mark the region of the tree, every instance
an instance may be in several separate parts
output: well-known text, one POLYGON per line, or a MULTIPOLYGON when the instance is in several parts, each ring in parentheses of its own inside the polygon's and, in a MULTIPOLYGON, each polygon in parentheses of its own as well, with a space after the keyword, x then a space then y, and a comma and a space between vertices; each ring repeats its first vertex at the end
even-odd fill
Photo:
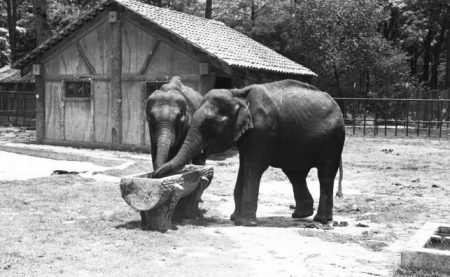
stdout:
POLYGON ((385 0, 385 7, 391 11, 391 17, 385 21, 384 25, 389 25, 390 28, 384 28, 385 31, 389 29, 395 31, 389 32, 384 32, 385 37, 392 41, 400 47, 408 52, 410 61, 410 71, 412 76, 417 78, 425 84, 433 88, 439 87, 439 76, 443 76, 440 71, 439 67, 442 61, 441 57, 447 47, 446 38, 450 25, 450 3, 446 0, 423 0, 419 1, 413 0, 404 0, 400 1, 390 0, 385 0), (393 24, 386 24, 387 21, 393 24), (417 69, 421 69, 420 73, 417 69))
POLYGON ((16 0, 4 0, 6 4, 7 16, 7 20, 9 35, 9 43, 11 56, 11 60, 14 61, 15 60, 17 56, 16 41, 16 36, 17 8, 17 4, 16 0))
POLYGON ((212 0, 206 0, 205 9, 205 18, 210 19, 212 18, 212 0))
POLYGON ((48 23, 47 6, 47 0, 33 0, 33 8, 35 17, 36 27, 36 41, 38 45, 45 41, 50 35, 50 28, 48 23))

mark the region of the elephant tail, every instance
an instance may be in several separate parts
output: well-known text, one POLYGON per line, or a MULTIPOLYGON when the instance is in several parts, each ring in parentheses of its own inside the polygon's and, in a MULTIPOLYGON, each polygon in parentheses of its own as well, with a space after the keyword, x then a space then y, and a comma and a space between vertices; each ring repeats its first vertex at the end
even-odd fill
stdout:
POLYGON ((341 198, 343 197, 342 188, 343 173, 342 158, 342 156, 340 160, 339 171, 339 175, 338 190, 336 194, 336 196, 341 198))

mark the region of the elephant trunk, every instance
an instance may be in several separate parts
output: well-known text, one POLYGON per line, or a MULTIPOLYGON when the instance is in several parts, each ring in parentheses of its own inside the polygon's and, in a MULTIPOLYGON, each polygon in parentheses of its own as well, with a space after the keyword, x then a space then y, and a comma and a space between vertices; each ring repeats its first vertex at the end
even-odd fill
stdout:
POLYGON ((192 126, 189 131, 183 144, 178 153, 174 158, 157 170, 155 172, 153 176, 158 178, 170 173, 178 170, 184 167, 188 162, 201 153, 203 145, 203 140, 201 135, 196 127, 192 126))
POLYGON ((167 127, 162 127, 158 133, 156 157, 155 162, 154 168, 155 170, 159 168, 165 163, 168 161, 169 152, 171 147, 174 140, 174 132, 171 128, 167 127))

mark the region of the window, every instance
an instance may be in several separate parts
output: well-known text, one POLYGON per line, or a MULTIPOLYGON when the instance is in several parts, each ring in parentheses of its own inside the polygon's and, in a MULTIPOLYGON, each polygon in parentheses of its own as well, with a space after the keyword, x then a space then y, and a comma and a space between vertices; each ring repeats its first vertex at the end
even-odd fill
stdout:
POLYGON ((90 98, 91 96, 91 86, 90 82, 69 81, 65 81, 65 97, 72 98, 90 98))

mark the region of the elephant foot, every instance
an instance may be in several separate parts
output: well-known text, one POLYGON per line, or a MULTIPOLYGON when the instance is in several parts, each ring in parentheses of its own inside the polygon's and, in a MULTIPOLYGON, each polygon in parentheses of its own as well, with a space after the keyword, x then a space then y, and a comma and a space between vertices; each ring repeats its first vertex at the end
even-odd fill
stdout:
POLYGON ((313 200, 311 199, 312 200, 308 200, 300 202, 300 201, 296 203, 295 209, 293 213, 292 214, 292 218, 304 218, 313 215, 314 211, 313 204, 313 200))
POLYGON ((233 212, 230 216, 230 220, 232 221, 236 221, 235 220, 237 216, 236 217, 236 212, 233 212))
POLYGON ((292 218, 305 218, 310 216, 313 215, 314 211, 314 209, 307 209, 309 210, 302 209, 298 209, 296 208, 294 212, 292 214, 292 218))
POLYGON ((249 218, 251 217, 240 217, 238 218, 234 218, 233 222, 234 220, 235 225, 240 226, 254 227, 257 226, 257 221, 255 217, 249 218))
POLYGON ((319 222, 323 224, 328 224, 328 222, 333 221, 333 217, 331 213, 330 215, 320 214, 318 213, 313 219, 314 221, 319 222))

